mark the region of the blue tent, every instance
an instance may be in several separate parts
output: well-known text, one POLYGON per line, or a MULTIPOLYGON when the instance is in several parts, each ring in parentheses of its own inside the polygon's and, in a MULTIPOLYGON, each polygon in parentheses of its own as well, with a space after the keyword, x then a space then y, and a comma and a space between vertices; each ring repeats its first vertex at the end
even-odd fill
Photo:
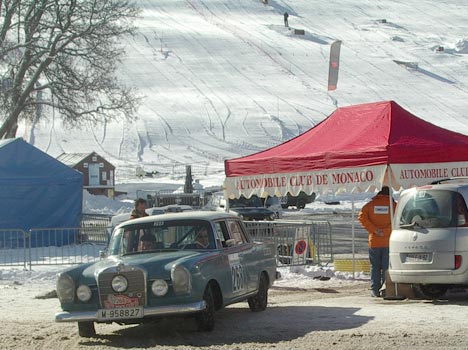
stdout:
MULTIPOLYGON (((12 244, 11 230, 18 229, 27 230, 39 228, 72 228, 79 227, 82 210, 82 174, 71 168, 19 138, 0 140, 0 245, 11 247, 24 244, 20 243, 12 244), (5 243, 10 240, 10 244, 5 243)), ((51 237, 43 232, 36 232, 37 237, 31 237, 31 245, 36 246, 61 245, 73 242, 73 232, 65 230, 61 233, 54 233, 55 237, 51 237)))

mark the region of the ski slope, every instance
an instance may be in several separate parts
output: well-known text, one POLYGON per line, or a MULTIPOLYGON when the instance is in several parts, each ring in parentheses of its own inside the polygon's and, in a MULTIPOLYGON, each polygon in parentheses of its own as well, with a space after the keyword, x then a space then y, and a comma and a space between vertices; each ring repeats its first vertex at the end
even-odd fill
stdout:
POLYGON ((83 125, 81 129, 71 130, 61 124, 60 116, 49 111, 49 120, 34 124, 24 124, 19 135, 55 157, 63 152, 98 152, 117 166, 117 182, 131 181, 137 166, 168 175, 183 174, 186 164, 191 164, 196 178, 206 178, 217 174, 222 177, 224 159, 246 155, 283 142, 303 132, 320 122, 338 106, 386 100, 394 100, 415 114, 434 124, 468 135, 468 23, 466 19, 468 4, 465 0, 328 0, 271 0, 265 5, 259 0, 135 0, 142 12, 137 35, 126 39, 127 58, 123 63, 120 73, 125 83, 136 87, 144 99, 135 122, 121 121, 98 125, 83 125), (327 93, 329 45, 337 38, 343 41, 338 87, 336 91, 327 93), (286 10, 289 14, 289 23, 292 29, 305 29, 305 36, 297 35, 283 26, 283 14, 286 10), (415 69, 396 64, 394 60, 413 63, 415 69), (442 52, 434 51, 439 44, 446 49, 442 52))

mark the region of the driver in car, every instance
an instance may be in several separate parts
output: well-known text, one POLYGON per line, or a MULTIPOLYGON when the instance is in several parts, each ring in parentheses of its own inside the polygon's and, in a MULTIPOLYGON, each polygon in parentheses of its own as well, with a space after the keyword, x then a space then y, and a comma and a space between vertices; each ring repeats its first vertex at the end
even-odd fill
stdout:
POLYGON ((206 249, 208 248, 210 244, 209 235, 207 230, 206 227, 202 227, 198 232, 196 238, 195 237, 195 242, 197 246, 197 248, 201 248, 206 249))

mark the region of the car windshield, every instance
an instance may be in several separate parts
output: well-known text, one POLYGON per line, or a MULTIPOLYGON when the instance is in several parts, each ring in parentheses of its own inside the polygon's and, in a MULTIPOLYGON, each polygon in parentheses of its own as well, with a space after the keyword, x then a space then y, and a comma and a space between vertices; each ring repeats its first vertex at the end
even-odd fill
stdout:
POLYGON ((400 198, 396 214, 396 219, 397 227, 405 228, 417 226, 427 228, 441 228, 462 226, 466 225, 467 219, 467 213, 465 201, 461 195, 457 192, 446 190, 431 190, 415 189, 405 194, 400 198))
POLYGON ((263 205, 259 197, 255 196, 252 196, 252 197, 248 199, 244 197, 241 197, 237 199, 229 199, 229 204, 230 208, 251 207, 263 207, 263 205))
POLYGON ((214 249, 215 247, 211 226, 209 222, 201 220, 177 220, 165 221, 164 220, 141 224, 129 225, 115 229, 109 245, 109 255, 123 255, 149 252, 200 249, 214 249))

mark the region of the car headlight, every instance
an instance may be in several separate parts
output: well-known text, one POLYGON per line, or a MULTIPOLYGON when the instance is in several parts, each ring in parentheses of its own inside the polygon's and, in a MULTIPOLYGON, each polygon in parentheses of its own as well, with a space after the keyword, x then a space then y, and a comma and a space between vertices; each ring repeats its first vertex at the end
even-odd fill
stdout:
POLYGON ((166 282, 166 281, 158 279, 153 282, 151 287, 153 294, 160 297, 166 295, 168 291, 168 285, 166 282))
POLYGON ((240 214, 238 215, 240 220, 244 220, 245 219, 244 215, 240 214))
POLYGON ((269 218, 271 220, 275 220, 276 218, 276 213, 275 215, 274 213, 270 215, 269 218))
POLYGON ((128 287, 128 281, 125 277, 121 275, 118 275, 113 278, 111 283, 112 289, 116 292, 121 293, 126 291, 128 287))
POLYGON ((191 290, 191 276, 188 270, 182 266, 178 266, 174 265, 171 270, 171 277, 173 284, 174 292, 177 294, 189 293, 191 290))
POLYGON ((68 275, 64 273, 59 275, 57 282, 56 289, 58 297, 61 303, 72 303, 74 300, 74 295, 75 285, 73 279, 68 275))
POLYGON ((79 300, 83 302, 86 302, 90 300, 92 295, 91 289, 86 285, 80 285, 77 289, 77 290, 76 294, 79 300))

